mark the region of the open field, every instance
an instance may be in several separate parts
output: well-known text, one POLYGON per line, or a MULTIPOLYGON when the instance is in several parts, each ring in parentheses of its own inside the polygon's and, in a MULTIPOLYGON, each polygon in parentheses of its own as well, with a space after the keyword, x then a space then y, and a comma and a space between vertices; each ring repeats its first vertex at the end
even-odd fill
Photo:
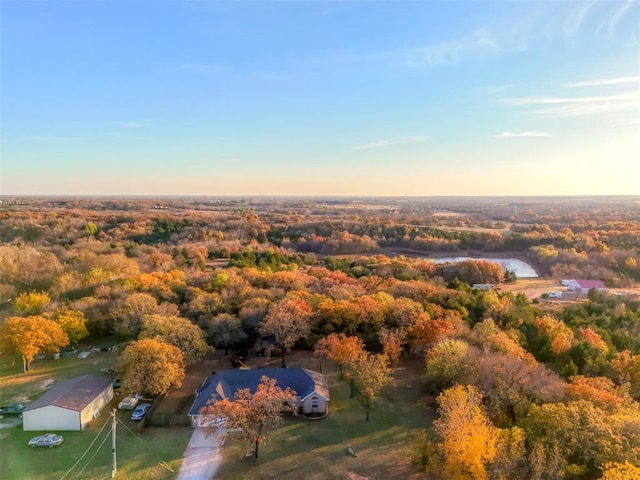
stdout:
MULTIPOLYGON (((111 421, 108 412, 115 408, 120 399, 117 395, 99 418, 95 420, 83 431, 61 431, 65 441, 60 447, 32 449, 26 445, 29 439, 44 432, 23 432, 19 419, 8 417, 0 421, 4 428, 0 428, 0 479, 5 480, 39 480, 60 479, 77 462, 78 464, 67 478, 93 479, 110 478, 112 461, 109 425, 98 435, 105 423, 111 421), (92 441, 97 438, 96 442, 82 458, 92 441)), ((136 435, 136 425, 129 418, 131 412, 118 412, 118 418, 124 424, 117 427, 118 478, 138 480, 174 479, 182 461, 182 455, 190 436, 189 428, 145 428, 141 435, 136 435), (171 471, 159 464, 161 460, 167 463, 171 471)), ((58 360, 35 360, 29 374, 22 374, 22 361, 17 357, 2 357, 0 375, 2 382, 1 396, 3 404, 18 401, 25 403, 35 399, 55 381, 85 374, 104 375, 104 370, 115 364, 116 352, 95 352, 85 359, 79 359, 75 356, 58 360)))
MULTIPOLYGON (((501 292, 510 292, 515 295, 521 293, 531 300, 536 299, 542 300, 542 295, 552 291, 559 291, 563 292, 562 298, 548 298, 543 300, 547 303, 557 304, 559 306, 565 306, 569 304, 586 301, 587 296, 583 294, 579 295, 568 291, 566 287, 560 285, 558 281, 546 278, 526 278, 524 279, 518 279, 515 283, 501 284, 500 287, 501 292)), ((640 287, 639 285, 622 288, 613 288, 608 290, 608 295, 623 294, 626 296, 631 297, 640 295, 640 287)))
POLYGON ((510 292, 514 294, 522 293, 530 299, 538 298, 543 294, 552 291, 564 290, 567 288, 560 286, 558 282, 552 279, 538 278, 533 278, 529 279, 519 279, 513 283, 500 284, 500 288, 502 292, 510 292))
POLYGON ((0 356, 0 376, 2 380, 0 392, 0 403, 5 404, 17 402, 22 403, 27 403, 36 399, 55 382, 84 374, 105 375, 105 371, 115 365, 117 352, 113 351, 100 351, 92 352, 87 358, 79 359, 77 353, 70 357, 57 360, 45 359, 37 359, 32 362, 30 371, 24 375, 21 356, 0 356))
MULTIPOLYGON (((370 423, 364 422, 365 410, 358 398, 349 399, 349 386, 346 380, 341 381, 336 367, 330 363, 327 373, 330 385, 330 413, 328 417, 318 420, 309 420, 302 418, 289 418, 276 430, 269 442, 260 448, 260 456, 258 460, 242 458, 244 450, 239 437, 231 435, 222 450, 224 458, 218 477, 225 480, 296 479, 320 480, 329 479, 347 479, 349 471, 371 479, 382 480, 395 478, 410 479, 429 478, 410 464, 410 444, 412 436, 420 429, 430 428, 435 413, 431 405, 432 398, 422 392, 420 378, 424 363, 423 359, 412 358, 402 360, 395 370, 396 386, 385 388, 372 410, 370 423), (357 452, 357 457, 351 457, 345 452, 349 446, 357 452)), ((318 369, 318 363, 309 352, 294 352, 288 361, 288 365, 318 369)), ((279 358, 270 360, 262 359, 250 363, 254 366, 263 365, 278 366, 279 358)))

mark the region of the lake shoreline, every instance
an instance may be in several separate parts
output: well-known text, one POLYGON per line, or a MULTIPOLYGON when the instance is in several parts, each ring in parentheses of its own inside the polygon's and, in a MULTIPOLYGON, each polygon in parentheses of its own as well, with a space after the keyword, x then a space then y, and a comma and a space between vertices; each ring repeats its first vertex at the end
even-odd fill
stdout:
POLYGON ((497 259, 516 259, 528 264, 535 271, 539 278, 544 278, 544 273, 538 262, 526 253, 514 251, 490 252, 474 250, 460 250, 448 251, 428 252, 417 250, 402 248, 385 248, 380 254, 390 256, 402 256, 414 258, 437 259, 451 257, 468 257, 472 259, 488 258, 497 259))

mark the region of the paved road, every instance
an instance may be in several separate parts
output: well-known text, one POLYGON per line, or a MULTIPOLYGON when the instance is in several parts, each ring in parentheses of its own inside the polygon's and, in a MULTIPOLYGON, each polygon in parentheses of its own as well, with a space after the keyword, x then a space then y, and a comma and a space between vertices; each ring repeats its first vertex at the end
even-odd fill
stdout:
POLYGON ((214 477, 221 463, 222 457, 221 452, 221 448, 224 442, 223 439, 226 434, 225 429, 220 429, 210 436, 205 436, 202 428, 195 428, 193 432, 184 454, 184 459, 176 480, 210 480, 214 477))

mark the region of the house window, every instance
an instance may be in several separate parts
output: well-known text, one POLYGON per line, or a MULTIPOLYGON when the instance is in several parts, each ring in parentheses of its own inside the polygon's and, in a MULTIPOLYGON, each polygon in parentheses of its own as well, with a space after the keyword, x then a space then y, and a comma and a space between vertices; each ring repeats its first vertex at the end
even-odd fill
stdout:
POLYGON ((316 397, 312 397, 311 401, 312 400, 311 404, 312 408, 318 408, 318 398, 316 397))

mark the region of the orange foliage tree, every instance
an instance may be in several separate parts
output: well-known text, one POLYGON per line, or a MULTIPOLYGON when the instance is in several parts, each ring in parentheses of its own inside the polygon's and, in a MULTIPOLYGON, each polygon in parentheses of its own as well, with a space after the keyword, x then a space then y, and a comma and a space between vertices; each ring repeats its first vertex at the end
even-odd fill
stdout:
POLYGON ((269 310, 262 323, 259 327, 259 332, 264 336, 274 335, 276 342, 280 345, 282 352, 282 367, 286 367, 285 360, 285 353, 294 345, 296 341, 307 336, 310 330, 310 326, 309 322, 312 316, 313 310, 305 300, 300 298, 286 298, 274 304, 269 310))
POLYGON ((390 366, 393 368, 394 362, 398 360, 402 353, 404 344, 406 340, 407 334, 406 330, 398 328, 392 329, 382 328, 379 335, 380 342, 383 348, 383 352, 388 358, 390 366))
POLYGON ((340 369, 340 379, 344 378, 344 369, 347 368, 347 375, 351 380, 351 397, 354 397, 354 380, 352 372, 355 362, 365 354, 364 349, 364 342, 356 336, 347 336, 343 334, 337 334, 333 333, 318 341, 315 348, 316 353, 321 357, 330 358, 334 360, 338 365, 340 369))
POLYGON ((205 422, 209 424, 206 431, 210 435, 216 428, 216 419, 223 419, 225 427, 229 429, 240 429, 243 433, 248 449, 253 449, 254 458, 258 458, 259 445, 266 441, 269 428, 275 427, 281 422, 283 413, 288 412, 296 413, 297 393, 289 388, 282 389, 276 385, 276 380, 263 376, 254 394, 248 388, 237 390, 232 401, 226 398, 216 401, 212 401, 206 406, 201 409, 200 413, 205 416, 205 422))

